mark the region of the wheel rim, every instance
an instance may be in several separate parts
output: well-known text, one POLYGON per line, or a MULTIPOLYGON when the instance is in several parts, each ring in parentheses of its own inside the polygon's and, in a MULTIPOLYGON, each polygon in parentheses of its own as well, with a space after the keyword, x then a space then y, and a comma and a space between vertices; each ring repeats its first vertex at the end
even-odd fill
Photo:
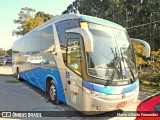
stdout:
POLYGON ((56 96, 56 89, 54 85, 52 84, 50 87, 50 94, 49 92, 50 96, 50 98, 53 102, 55 100, 56 96))

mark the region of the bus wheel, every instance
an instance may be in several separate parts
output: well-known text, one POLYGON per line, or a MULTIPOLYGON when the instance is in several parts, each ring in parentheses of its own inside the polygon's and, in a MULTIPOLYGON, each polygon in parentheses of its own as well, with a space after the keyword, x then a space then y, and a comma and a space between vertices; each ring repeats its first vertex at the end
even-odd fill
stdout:
POLYGON ((55 84, 53 81, 53 79, 50 83, 49 88, 49 92, 48 92, 50 100, 51 100, 51 102, 57 105, 61 102, 57 99, 57 92, 55 84))

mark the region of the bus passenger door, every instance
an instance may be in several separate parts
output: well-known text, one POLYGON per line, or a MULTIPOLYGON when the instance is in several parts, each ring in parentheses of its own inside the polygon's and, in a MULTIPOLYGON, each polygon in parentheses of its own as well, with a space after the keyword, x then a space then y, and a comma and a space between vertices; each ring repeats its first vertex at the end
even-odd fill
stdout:
POLYGON ((67 68, 66 73, 66 80, 67 96, 67 103, 74 108, 80 111, 82 111, 82 86, 81 88, 82 84, 82 67, 81 54, 82 50, 81 47, 82 43, 82 39, 80 35, 75 33, 67 33, 67 59, 66 64, 67 68))

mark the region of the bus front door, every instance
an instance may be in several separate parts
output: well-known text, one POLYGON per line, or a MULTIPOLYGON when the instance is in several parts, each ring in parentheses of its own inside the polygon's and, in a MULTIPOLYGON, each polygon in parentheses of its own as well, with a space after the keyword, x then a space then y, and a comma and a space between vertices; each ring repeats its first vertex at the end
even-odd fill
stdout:
POLYGON ((67 49, 67 67, 66 74, 67 96, 67 103, 74 108, 80 111, 82 111, 82 93, 82 76, 81 78, 82 72, 82 67, 81 52, 82 39, 80 35, 75 33, 67 33, 67 42, 68 40, 67 49))

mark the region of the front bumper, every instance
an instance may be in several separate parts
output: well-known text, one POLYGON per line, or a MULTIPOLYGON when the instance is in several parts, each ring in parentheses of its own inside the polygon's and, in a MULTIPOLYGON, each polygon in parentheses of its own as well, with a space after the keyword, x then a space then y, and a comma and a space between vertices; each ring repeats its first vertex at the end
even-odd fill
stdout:
POLYGON ((137 87, 134 91, 123 94, 119 94, 109 95, 103 93, 97 92, 93 94, 88 94, 87 92, 83 92, 83 111, 85 111, 84 114, 92 115, 95 114, 103 113, 108 111, 112 111, 117 109, 121 109, 123 107, 118 107, 119 104, 123 102, 126 102, 126 105, 124 106, 127 106, 131 104, 136 102, 138 98, 139 90, 139 86, 137 86, 137 87), (96 111, 98 112, 95 112, 96 111))

